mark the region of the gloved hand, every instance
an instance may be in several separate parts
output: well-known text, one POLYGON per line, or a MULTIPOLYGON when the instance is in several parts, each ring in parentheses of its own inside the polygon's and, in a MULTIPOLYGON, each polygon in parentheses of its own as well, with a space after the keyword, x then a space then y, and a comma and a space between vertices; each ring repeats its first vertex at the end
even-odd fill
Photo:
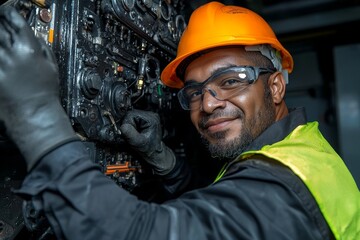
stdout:
POLYGON ((159 175, 165 175, 171 171, 174 167, 176 162, 176 158, 172 150, 165 145, 162 140, 162 134, 159 116, 154 112, 138 110, 132 110, 127 113, 123 120, 120 130, 124 138, 132 147, 135 150, 141 155, 143 159, 153 166, 154 172, 159 175))
POLYGON ((21 15, 18 14, 14 8, 7 6, 2 6, 0 9, 0 119, 5 125, 7 134, 14 142, 20 150, 26 160, 28 171, 32 168, 40 158, 50 151, 63 144, 73 140, 78 139, 63 108, 60 103, 59 94, 58 69, 54 58, 49 48, 36 37, 21 15))

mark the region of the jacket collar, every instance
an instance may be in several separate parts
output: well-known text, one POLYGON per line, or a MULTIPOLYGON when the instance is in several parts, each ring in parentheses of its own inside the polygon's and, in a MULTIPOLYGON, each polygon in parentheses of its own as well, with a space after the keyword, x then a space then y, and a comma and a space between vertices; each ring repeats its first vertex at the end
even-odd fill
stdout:
POLYGON ((298 126, 307 123, 307 119, 305 109, 306 108, 301 107, 289 109, 289 114, 281 120, 277 121, 269 127, 252 142, 244 151, 255 150, 259 150, 265 145, 270 145, 277 142, 282 140, 294 130, 298 126))

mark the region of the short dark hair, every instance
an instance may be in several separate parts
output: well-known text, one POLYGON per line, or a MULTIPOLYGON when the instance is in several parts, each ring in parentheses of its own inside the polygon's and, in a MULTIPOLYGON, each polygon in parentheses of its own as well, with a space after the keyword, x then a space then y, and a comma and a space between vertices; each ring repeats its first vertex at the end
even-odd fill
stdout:
POLYGON ((269 59, 260 53, 262 52, 256 51, 247 51, 247 56, 253 63, 256 66, 268 68, 274 68, 274 66, 270 59, 269 59))

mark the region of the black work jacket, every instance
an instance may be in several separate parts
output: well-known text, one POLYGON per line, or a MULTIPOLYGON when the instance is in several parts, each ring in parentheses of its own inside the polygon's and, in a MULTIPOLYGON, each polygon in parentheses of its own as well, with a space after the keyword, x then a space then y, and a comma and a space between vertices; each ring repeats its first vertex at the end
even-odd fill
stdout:
MULTIPOLYGON (((72 142, 62 146, 45 156, 26 178, 19 193, 32 199, 37 210, 44 211, 54 231, 59 239, 109 240, 122 239, 137 240, 180 240, 227 239, 231 240, 242 239, 294 239, 331 239, 331 233, 314 199, 300 179, 286 167, 269 159, 256 158, 230 164, 228 171, 219 181, 208 186, 188 191, 177 198, 160 204, 141 201, 117 185, 100 171, 97 165, 91 162, 84 147, 81 142, 72 142)), ((306 122, 304 110, 300 109, 291 112, 288 116, 272 125, 248 148, 258 149, 265 145, 281 140, 297 126, 306 122)))

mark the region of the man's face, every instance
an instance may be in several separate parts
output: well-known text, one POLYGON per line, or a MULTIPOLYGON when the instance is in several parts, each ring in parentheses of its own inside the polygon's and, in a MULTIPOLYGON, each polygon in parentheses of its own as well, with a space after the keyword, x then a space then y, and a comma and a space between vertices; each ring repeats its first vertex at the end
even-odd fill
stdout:
MULTIPOLYGON (((195 109, 190 112, 192 122, 201 135, 211 154, 215 157, 229 159, 233 158, 240 154, 246 146, 250 143, 271 124, 275 121, 275 108, 271 97, 271 93, 265 94, 262 78, 270 75, 260 75, 260 79, 235 96, 225 100, 219 100, 214 97, 207 91, 205 91, 202 100, 200 109, 195 109)), ((255 66, 250 60, 246 59, 244 50, 237 48, 225 48, 212 51, 201 56, 193 61, 187 68, 185 74, 185 82, 189 81, 202 82, 211 76, 213 72, 220 68, 224 68, 236 65, 237 66, 244 65, 255 66)))

